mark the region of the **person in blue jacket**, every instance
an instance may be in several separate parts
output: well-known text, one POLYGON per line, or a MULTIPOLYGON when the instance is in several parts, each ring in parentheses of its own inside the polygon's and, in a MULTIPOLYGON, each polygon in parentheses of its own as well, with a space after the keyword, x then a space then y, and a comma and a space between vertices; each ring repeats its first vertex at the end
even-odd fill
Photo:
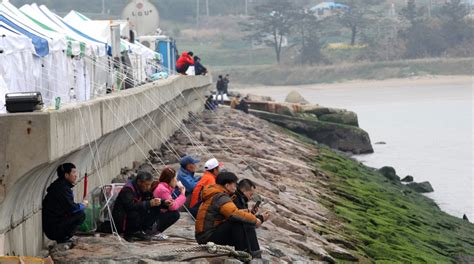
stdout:
POLYGON ((57 168, 57 174, 58 178, 47 188, 47 193, 42 203, 42 222, 43 230, 47 237, 60 243, 72 242, 71 238, 85 219, 84 209, 88 206, 88 201, 86 199, 81 203, 75 203, 72 189, 75 185, 77 180, 77 173, 76 166, 71 163, 64 163, 57 168))
POLYGON ((186 189, 186 196, 189 196, 193 191, 196 185, 199 181, 201 177, 195 177, 194 175, 197 168, 196 163, 197 165, 200 161, 190 156, 185 156, 181 159, 180 164, 180 170, 179 168, 177 179, 183 184, 186 189))

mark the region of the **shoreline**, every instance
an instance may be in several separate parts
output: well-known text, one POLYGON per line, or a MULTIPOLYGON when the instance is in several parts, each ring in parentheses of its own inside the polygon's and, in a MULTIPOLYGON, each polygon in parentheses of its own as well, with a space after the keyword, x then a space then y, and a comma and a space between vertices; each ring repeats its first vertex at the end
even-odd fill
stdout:
MULTIPOLYGON (((406 102, 408 106, 413 105, 426 106, 426 102, 443 98, 446 90, 450 88, 453 92, 448 93, 458 96, 466 93, 466 86, 469 91, 474 91, 474 77, 470 76, 436 76, 398 78, 383 80, 355 80, 336 83, 290 86, 246 86, 236 90, 244 94, 248 93, 264 96, 270 94, 277 102, 284 101, 286 94, 292 90, 298 91, 304 98, 312 103, 318 103, 324 106, 337 107, 353 110, 361 117, 366 115, 365 124, 361 127, 367 130, 374 141, 389 141, 393 143, 401 138, 391 138, 392 134, 386 134, 386 129, 376 128, 381 125, 373 125, 374 118, 367 113, 369 108, 378 108, 373 104, 390 104, 394 102, 406 102), (403 91, 410 91, 410 96, 398 95, 397 91, 404 95, 403 91), (381 94, 391 99, 378 101, 381 94), (379 98, 376 103, 371 102, 372 98, 379 98), (372 97, 373 92, 377 93, 372 97)), ((435 192, 425 195, 433 200, 445 212, 457 218, 462 218, 465 213, 470 219, 474 216, 470 206, 464 207, 462 211, 457 207, 450 207, 459 200, 453 198, 446 199, 447 190, 441 190, 439 184, 438 177, 427 177, 429 171, 408 166, 406 162, 389 159, 393 155, 376 151, 370 160, 365 160, 362 155, 353 156, 358 160, 364 160, 364 164, 371 167, 377 167, 391 164, 404 175, 414 175, 418 180, 434 182, 435 192), (438 180, 438 188, 435 187, 438 180)), ((452 185, 448 190, 462 190, 463 188, 454 189, 452 185)), ((472 96, 472 92, 468 92, 468 97, 472 96)), ((428 121, 428 125, 433 124, 428 121)), ((400 113, 396 111, 391 113, 400 113)))
POLYGON ((380 85, 382 84, 389 87, 415 83, 419 85, 442 84, 453 83, 465 83, 469 82, 474 86, 474 76, 466 75, 431 75, 427 76, 416 76, 408 78, 392 78, 381 80, 369 80, 365 79, 349 80, 344 80, 339 82, 329 83, 320 83, 296 85, 271 85, 253 84, 235 83, 231 86, 231 90, 256 90, 266 88, 278 89, 283 88, 291 88, 289 87, 306 89, 311 88, 311 89, 324 88, 362 88, 368 85, 380 85), (317 88, 313 87, 317 86, 317 88))

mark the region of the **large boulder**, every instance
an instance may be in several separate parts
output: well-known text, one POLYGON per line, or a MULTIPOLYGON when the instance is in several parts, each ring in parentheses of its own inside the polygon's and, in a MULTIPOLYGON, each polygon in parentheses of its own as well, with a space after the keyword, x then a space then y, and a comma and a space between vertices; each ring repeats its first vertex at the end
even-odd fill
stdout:
POLYGON ((301 94, 296 91, 292 90, 287 96, 285 100, 285 102, 289 103, 300 104, 308 104, 309 102, 302 97, 301 94))
POLYGON ((392 181, 400 181, 399 175, 398 177, 394 168, 389 166, 384 166, 378 170, 384 177, 392 181))
POLYGON ((434 191, 433 187, 431 185, 428 181, 424 181, 426 182, 416 183, 411 183, 407 184, 408 187, 419 193, 429 193, 434 191))
POLYGON ((351 126, 319 121, 314 118, 307 118, 307 119, 265 112, 261 111, 251 110, 250 113, 258 117, 288 129, 294 132, 305 136, 334 149, 346 152, 351 152, 354 154, 373 153, 373 150, 368 133, 360 128, 351 126))

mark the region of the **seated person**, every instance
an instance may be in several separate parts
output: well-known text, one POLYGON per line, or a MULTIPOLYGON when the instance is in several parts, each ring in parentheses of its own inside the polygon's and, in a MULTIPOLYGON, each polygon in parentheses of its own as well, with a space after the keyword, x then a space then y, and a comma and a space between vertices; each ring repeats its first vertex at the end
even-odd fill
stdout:
POLYGON ((204 186, 205 187, 216 183, 216 178, 223 164, 219 162, 214 158, 207 161, 204 166, 205 172, 198 183, 196 185, 192 193, 190 204, 190 211, 193 216, 196 217, 197 212, 201 203, 201 192, 204 186))
POLYGON ((208 110, 215 110, 217 107, 217 105, 211 94, 210 96, 208 96, 205 102, 205 109, 208 110))
POLYGON ((259 209, 258 206, 254 206, 253 208, 249 210, 248 203, 252 198, 256 189, 255 184, 251 180, 247 179, 243 179, 238 182, 237 189, 235 193, 233 202, 238 209, 246 210, 250 212, 256 216, 262 223, 268 220, 271 214, 267 211, 262 214, 257 215, 259 209))
POLYGON ((195 75, 207 75, 208 71, 206 67, 205 67, 201 64, 201 60, 198 56, 194 56, 194 63, 195 71, 195 75))
POLYGON ((160 213, 158 224, 156 229, 159 233, 156 236, 157 240, 164 240, 169 237, 162 233, 168 228, 174 224, 180 218, 180 214, 178 211, 184 204, 186 200, 185 192, 186 190, 183 185, 178 186, 178 182, 176 176, 176 171, 169 167, 163 168, 163 170, 159 178, 159 183, 157 187, 153 193, 154 198, 158 198, 162 200, 167 200, 172 201, 168 209, 161 209, 161 215, 160 213), (173 196, 173 192, 176 187, 178 187, 180 192, 179 196, 174 198, 173 196))
POLYGON ((260 226, 261 222, 256 216, 244 210, 239 210, 233 202, 231 197, 237 189, 237 184, 238 178, 234 173, 228 172, 221 172, 217 177, 216 184, 204 188, 202 195, 203 202, 199 209, 195 224, 195 235, 196 239, 199 244, 205 244, 209 242, 213 242, 219 245, 225 245, 234 246, 236 250, 249 252, 254 257, 261 257, 261 253, 256 233, 256 226, 260 226))
POLYGON ((81 203, 75 203, 72 189, 76 183, 77 177, 77 173, 76 166, 71 163, 64 163, 57 168, 57 174, 58 178, 47 188, 47 193, 42 203, 42 223, 43 231, 50 240, 54 240, 58 243, 67 243, 72 242, 71 238, 85 219, 84 209, 88 206, 88 201, 85 200, 81 203))
POLYGON ((117 229, 120 234, 124 233, 124 237, 127 241, 131 242, 135 240, 151 240, 153 233, 152 226, 157 225, 160 215, 160 209, 168 207, 172 202, 169 200, 166 201, 159 198, 153 198, 153 194, 150 192, 153 181, 153 176, 151 173, 143 171, 139 171, 135 179, 127 183, 122 189, 116 199, 115 202, 112 213, 113 219, 117 229))
POLYGON ((188 71, 189 66, 194 65, 193 52, 189 51, 191 52, 183 52, 176 62, 176 68, 177 72, 182 74, 186 75, 187 69, 188 71))
POLYGON ((230 105, 231 109, 236 109, 237 105, 239 105, 240 101, 240 95, 238 95, 234 97, 231 101, 230 105))
POLYGON ((247 95, 246 97, 242 99, 238 105, 236 107, 237 110, 240 110, 248 114, 249 112, 249 107, 248 102, 249 98, 247 95))
POLYGON ((177 180, 181 182, 184 186, 186 190, 186 196, 189 196, 193 191, 200 179, 200 177, 195 177, 194 175, 196 171, 197 168, 196 163, 197 165, 200 161, 193 158, 194 157, 188 156, 186 156, 181 159, 180 164, 180 168, 178 172, 177 180))

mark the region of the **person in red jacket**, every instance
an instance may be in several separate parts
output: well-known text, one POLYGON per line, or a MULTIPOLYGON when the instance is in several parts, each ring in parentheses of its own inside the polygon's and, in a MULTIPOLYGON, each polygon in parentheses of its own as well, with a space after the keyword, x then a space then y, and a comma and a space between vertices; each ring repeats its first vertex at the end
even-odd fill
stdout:
POLYGON ((191 52, 183 52, 181 56, 179 58, 176 63, 176 69, 178 73, 185 74, 186 76, 186 72, 190 66, 194 65, 193 52, 189 51, 191 52))

